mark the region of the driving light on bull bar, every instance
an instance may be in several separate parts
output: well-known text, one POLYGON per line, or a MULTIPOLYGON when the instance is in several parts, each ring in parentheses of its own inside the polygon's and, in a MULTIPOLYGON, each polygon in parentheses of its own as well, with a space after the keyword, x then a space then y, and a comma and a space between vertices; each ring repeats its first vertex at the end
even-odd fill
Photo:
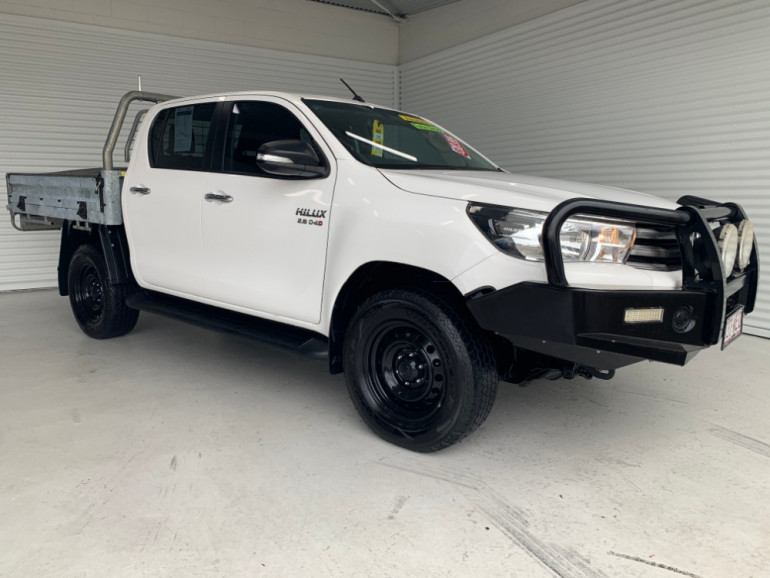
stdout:
POLYGON ((629 324, 655 323, 659 323, 663 322, 664 308, 630 308, 625 310, 624 315, 624 323, 629 324))
POLYGON ((729 223, 724 225, 721 229, 718 243, 720 251, 720 258, 722 262, 725 278, 730 275, 734 267, 738 251, 739 239, 738 229, 732 224, 729 223))
MULTIPOLYGON (((484 235, 503 252, 519 258, 534 261, 543 261, 542 232, 547 213, 494 205, 470 203, 468 207, 468 214, 484 235)), ((636 238, 636 230, 633 223, 621 221, 607 221, 579 215, 564 222, 560 234, 561 251, 564 262, 586 261, 591 262, 624 263, 636 238)))
POLYGON ((747 267, 749 263, 754 241, 754 228, 752 223, 747 219, 741 222, 738 228, 739 238, 738 254, 737 261, 739 270, 743 270, 747 267))

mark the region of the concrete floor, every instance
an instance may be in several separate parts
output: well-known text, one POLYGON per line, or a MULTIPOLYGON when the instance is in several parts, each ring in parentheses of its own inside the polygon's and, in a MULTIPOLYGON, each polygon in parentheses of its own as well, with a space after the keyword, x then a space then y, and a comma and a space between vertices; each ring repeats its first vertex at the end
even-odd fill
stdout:
POLYGON ((622 370, 613 381, 537 382, 526 389, 504 384, 488 422, 468 440, 436 455, 416 455, 379 441, 359 420, 348 398, 342 376, 329 376, 323 364, 234 337, 219 335, 144 313, 130 336, 101 342, 85 337, 72 319, 67 300, 50 291, 0 295, 0 577, 242 576, 547 577, 770 577, 770 397, 767 393, 770 341, 744 336, 724 352, 714 349, 701 354, 686 368, 644 363, 622 370))

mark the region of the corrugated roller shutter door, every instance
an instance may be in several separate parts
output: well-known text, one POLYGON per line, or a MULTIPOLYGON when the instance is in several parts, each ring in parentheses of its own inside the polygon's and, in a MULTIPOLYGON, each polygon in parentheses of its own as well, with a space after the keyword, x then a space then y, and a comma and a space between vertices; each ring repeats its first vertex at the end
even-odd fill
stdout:
MULTIPOLYGON (((400 66, 401 108, 429 117, 452 129, 509 170, 612 185, 648 192, 674 200, 685 193, 742 203, 754 221, 761 249, 770 247, 770 122, 770 4, 765 0, 652 0, 644 1, 593 0, 496 34, 400 66)), ((770 337, 770 284, 763 274, 757 309, 746 321, 746 331, 770 337)))
MULTIPOLYGON (((0 173, 72 169, 100 165, 102 147, 120 96, 136 87, 136 77, 141 73, 145 90, 182 96, 233 90, 280 90, 346 97, 350 95, 338 80, 341 76, 370 101, 393 106, 396 95, 395 67, 384 65, 243 47, 11 16, 0 15, 0 166, 0 173)), ((6 216, 0 216, 0 291, 55 286, 58 232, 16 232, 6 216)), ((0 192, 4 208, 7 190, 3 177, 0 192)), ((122 157, 123 143, 119 143, 115 156, 116 164, 122 157)))

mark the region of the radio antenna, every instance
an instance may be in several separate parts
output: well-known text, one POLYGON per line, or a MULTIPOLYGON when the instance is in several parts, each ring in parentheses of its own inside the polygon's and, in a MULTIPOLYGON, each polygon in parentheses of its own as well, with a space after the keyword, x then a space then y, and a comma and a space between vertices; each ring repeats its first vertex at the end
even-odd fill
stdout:
POLYGON ((345 79, 340 78, 340 80, 348 89, 353 95, 353 100, 358 102, 365 103, 365 100, 359 95, 358 95, 350 85, 343 80, 345 79))

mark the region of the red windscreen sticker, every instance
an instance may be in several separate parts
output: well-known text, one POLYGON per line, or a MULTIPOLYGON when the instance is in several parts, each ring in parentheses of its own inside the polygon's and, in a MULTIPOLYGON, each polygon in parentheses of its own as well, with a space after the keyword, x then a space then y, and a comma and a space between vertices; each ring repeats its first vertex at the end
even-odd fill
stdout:
POLYGON ((466 158, 470 158, 468 153, 460 141, 456 138, 451 135, 444 133, 443 135, 452 150, 456 153, 466 158))

